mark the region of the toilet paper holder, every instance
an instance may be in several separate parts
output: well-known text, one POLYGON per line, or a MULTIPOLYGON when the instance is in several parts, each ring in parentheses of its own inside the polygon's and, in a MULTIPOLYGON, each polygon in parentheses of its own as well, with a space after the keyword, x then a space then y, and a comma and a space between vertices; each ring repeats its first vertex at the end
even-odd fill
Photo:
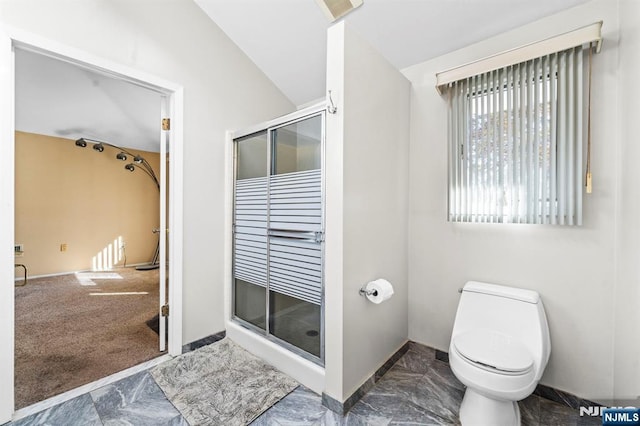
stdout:
POLYGON ((359 293, 360 295, 365 297, 368 296, 376 296, 377 294, 377 290, 373 289, 368 289, 366 288, 367 284, 364 284, 366 285, 359 289, 359 293))

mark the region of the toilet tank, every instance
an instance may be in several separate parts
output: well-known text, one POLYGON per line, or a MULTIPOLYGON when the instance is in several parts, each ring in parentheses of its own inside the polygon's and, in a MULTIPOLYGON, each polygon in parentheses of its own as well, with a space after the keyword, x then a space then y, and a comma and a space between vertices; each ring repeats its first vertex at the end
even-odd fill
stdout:
POLYGON ((550 339, 547 321, 542 301, 538 293, 534 291, 500 285, 470 281, 465 284, 459 302, 452 334, 452 339, 458 334, 475 329, 486 329, 506 334, 518 339, 529 349, 538 368, 546 366, 550 352, 550 339))

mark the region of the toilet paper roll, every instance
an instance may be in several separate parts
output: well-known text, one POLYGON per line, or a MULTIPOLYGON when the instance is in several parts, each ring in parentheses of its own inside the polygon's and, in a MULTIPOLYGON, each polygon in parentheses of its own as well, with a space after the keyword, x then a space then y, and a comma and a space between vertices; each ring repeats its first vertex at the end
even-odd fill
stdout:
POLYGON ((393 287, 391 283, 384 279, 377 279, 377 280, 370 282, 366 285, 366 289, 369 294, 366 296, 368 300, 376 304, 379 304, 389 299, 394 293, 393 287))

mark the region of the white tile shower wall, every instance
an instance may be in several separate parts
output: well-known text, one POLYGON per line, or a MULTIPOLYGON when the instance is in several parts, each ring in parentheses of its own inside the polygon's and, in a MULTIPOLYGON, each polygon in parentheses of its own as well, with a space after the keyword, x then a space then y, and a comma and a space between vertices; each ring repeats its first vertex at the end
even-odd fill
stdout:
MULTIPOLYGON (((552 341, 551 358, 541 383, 593 400, 611 400, 614 388, 614 294, 616 270, 616 197, 629 198, 631 188, 619 193, 618 159, 617 152, 622 143, 618 128, 619 77, 618 18, 617 1, 596 0, 448 54, 402 70, 412 83, 409 233, 409 339, 447 351, 459 296, 457 289, 471 279, 535 289, 542 295, 549 321, 552 341), (447 101, 435 91, 435 73, 483 57, 592 23, 603 19, 604 49, 593 59, 593 147, 594 193, 585 198, 584 227, 570 228, 536 225, 455 224, 446 222, 447 188, 447 101)), ((620 353, 620 362, 628 356, 620 353)))

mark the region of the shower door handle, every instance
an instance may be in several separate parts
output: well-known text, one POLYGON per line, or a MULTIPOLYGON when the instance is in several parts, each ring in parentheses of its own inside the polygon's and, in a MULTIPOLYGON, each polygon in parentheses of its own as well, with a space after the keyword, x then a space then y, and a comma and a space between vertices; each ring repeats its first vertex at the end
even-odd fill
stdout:
POLYGON ((320 231, 304 231, 296 230, 274 229, 269 229, 267 233, 271 237, 291 239, 301 240, 315 242, 320 243, 324 241, 324 232, 320 231))

